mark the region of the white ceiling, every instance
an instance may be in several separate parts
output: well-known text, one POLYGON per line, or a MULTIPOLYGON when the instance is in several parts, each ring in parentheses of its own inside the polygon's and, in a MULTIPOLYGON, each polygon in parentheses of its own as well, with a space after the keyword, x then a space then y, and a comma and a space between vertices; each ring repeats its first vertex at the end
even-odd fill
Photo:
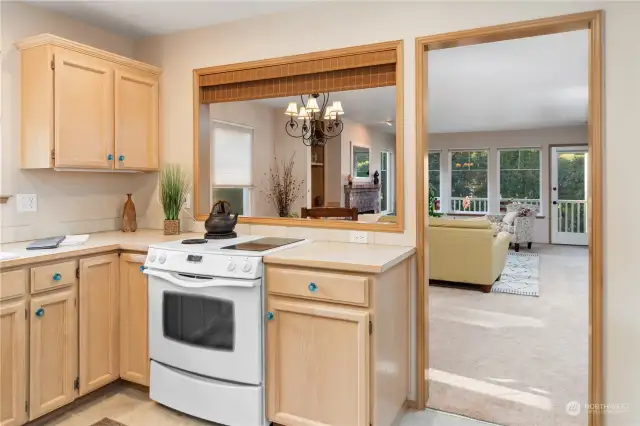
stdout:
MULTIPOLYGON (((330 93, 330 104, 337 100, 341 101, 343 109, 345 113, 341 118, 360 123, 388 133, 395 134, 395 107, 396 93, 395 86, 387 86, 378 88, 335 92, 330 93), (384 121, 392 121, 392 126, 385 124, 384 121)), ((268 105, 277 108, 281 108, 283 116, 286 108, 289 102, 297 102, 299 108, 301 104, 300 96, 293 97, 264 99, 253 101, 268 105)), ((318 103, 321 103, 322 97, 321 95, 318 103)), ((305 102, 308 96, 304 96, 305 102)))
POLYGON ((432 51, 428 53, 429 98, 428 103, 428 127, 430 133, 481 131, 536 128, 585 123, 587 119, 588 93, 588 38, 586 30, 552 35, 432 51))
POLYGON ((171 33, 283 11, 309 4, 308 0, 285 1, 255 0, 250 1, 244 0, 117 0, 104 1, 88 0, 70 0, 66 1, 46 0, 21 0, 29 3, 67 15, 73 18, 125 36, 134 38, 171 33))

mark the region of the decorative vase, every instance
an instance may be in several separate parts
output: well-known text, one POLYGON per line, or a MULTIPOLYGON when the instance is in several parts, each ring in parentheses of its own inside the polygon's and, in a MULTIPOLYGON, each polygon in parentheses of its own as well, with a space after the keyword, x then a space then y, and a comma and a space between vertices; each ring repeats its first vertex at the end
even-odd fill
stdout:
POLYGON ((352 185, 353 183, 353 178, 351 174, 349 174, 347 178, 348 182, 348 185, 352 185))
POLYGON ((135 232, 137 228, 137 224, 136 215, 135 205, 131 197, 133 194, 127 194, 127 199, 125 203, 124 202, 122 221, 122 232, 135 232))
POLYGON ((176 220, 164 220, 164 235, 176 235, 180 234, 180 220, 178 219, 176 220))
POLYGON ((379 178, 379 172, 376 170, 373 176, 374 176, 374 185, 378 185, 380 183, 379 178))

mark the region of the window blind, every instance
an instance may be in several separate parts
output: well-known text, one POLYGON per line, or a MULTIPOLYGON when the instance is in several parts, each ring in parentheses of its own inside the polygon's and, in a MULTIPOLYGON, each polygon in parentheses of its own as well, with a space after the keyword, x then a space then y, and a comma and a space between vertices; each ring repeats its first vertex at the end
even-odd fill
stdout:
POLYGON ((247 187, 252 186, 253 182, 252 169, 252 148, 253 130, 248 128, 226 124, 214 122, 212 136, 212 174, 213 186, 220 187, 247 187))

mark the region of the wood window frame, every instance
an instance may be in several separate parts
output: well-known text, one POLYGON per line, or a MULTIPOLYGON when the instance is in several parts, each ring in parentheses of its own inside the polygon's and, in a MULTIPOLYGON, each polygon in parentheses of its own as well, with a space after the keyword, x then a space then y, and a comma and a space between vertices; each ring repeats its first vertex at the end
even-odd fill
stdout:
MULTIPOLYGON (((420 409, 425 408, 428 395, 426 372, 429 366, 427 349, 429 316, 428 305, 428 240, 425 225, 425 153, 429 149, 427 110, 425 103, 428 84, 426 77, 428 51, 560 33, 577 30, 588 30, 589 46, 589 60, 588 143, 591 160, 589 168, 589 192, 587 196, 589 203, 589 333, 588 404, 600 404, 604 403, 603 344, 603 140, 603 100, 604 92, 603 69, 603 26, 604 14, 602 10, 586 12, 478 28, 417 38, 415 43, 416 65, 416 203, 417 277, 416 313, 417 365, 416 372, 417 396, 414 407, 420 409)), ((603 412, 588 411, 588 426, 602 426, 604 422, 603 412)))
MULTIPOLYGON (((301 66, 306 67, 304 73, 310 75, 323 72, 323 64, 332 63, 334 70, 353 68, 349 58, 366 54, 378 54, 383 58, 390 51, 395 52, 396 124, 395 180, 396 208, 396 223, 355 223, 351 221, 315 220, 292 218, 262 217, 239 217, 238 222, 245 224, 288 226, 401 233, 405 231, 404 220, 404 110, 404 69, 403 40, 393 41, 338 49, 242 63, 203 68, 193 70, 193 100, 194 158, 193 180, 194 194, 195 219, 199 221, 207 220, 208 214, 201 214, 197 209, 200 204, 199 195, 199 171, 198 150, 200 138, 205 136, 205 132, 201 131, 202 121, 209 118, 201 110, 202 88, 200 79, 217 74, 224 75, 227 80, 209 78, 207 85, 214 81, 235 83, 241 76, 245 76, 245 81, 256 81, 274 78, 273 70, 280 66, 288 65, 290 70, 301 66), (262 69, 265 71, 252 74, 246 72, 254 69, 262 69), (265 78, 255 78, 256 74, 265 78)), ((372 67, 376 65, 374 58, 372 67)), ((277 93, 273 97, 280 97, 277 93)))

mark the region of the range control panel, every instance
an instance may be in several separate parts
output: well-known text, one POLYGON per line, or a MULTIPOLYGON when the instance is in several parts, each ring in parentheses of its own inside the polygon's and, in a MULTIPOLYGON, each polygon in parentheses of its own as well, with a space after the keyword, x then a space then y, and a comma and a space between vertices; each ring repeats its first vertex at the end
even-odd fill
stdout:
POLYGON ((228 256, 220 254, 209 254, 189 253, 151 248, 148 253, 145 263, 145 267, 172 272, 176 272, 188 274, 245 279, 254 279, 262 277, 263 273, 263 265, 261 257, 253 256, 249 257, 241 256, 228 256))

